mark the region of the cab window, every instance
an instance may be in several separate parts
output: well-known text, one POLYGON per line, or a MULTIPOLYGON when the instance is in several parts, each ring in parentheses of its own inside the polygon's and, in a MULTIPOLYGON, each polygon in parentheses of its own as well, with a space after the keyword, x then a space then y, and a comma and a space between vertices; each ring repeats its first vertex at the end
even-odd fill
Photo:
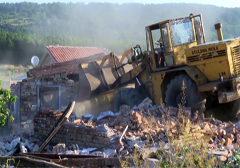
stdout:
POLYGON ((167 23, 163 24, 161 26, 162 37, 163 41, 164 51, 169 52, 173 49, 169 48, 171 47, 169 38, 168 25, 167 23))
POLYGON ((194 20, 194 25, 196 36, 197 45, 198 44, 206 43, 205 42, 203 34, 203 30, 200 16, 196 16, 192 19, 194 19, 193 22, 194 20))
POLYGON ((148 29, 146 27, 145 31, 146 29, 146 39, 147 51, 149 51, 150 53, 151 49, 151 48, 149 36, 148 29))
POLYGON ((170 21, 170 25, 171 31, 172 36, 173 46, 177 46, 188 43, 191 43, 195 41, 193 29, 192 22, 191 18, 186 18, 184 19, 178 20, 174 20, 170 21))
POLYGON ((156 29, 151 31, 153 42, 154 50, 155 52, 160 49, 160 43, 162 43, 161 35, 160 30, 161 29, 156 29))

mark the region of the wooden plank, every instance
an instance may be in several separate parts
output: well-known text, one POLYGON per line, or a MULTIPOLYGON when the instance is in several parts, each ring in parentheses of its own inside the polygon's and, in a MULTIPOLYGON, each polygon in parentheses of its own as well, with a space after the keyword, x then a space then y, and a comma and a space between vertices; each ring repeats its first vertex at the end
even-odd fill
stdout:
POLYGON ((42 145, 40 147, 36 153, 41 153, 43 150, 48 144, 55 135, 57 133, 64 123, 69 117, 71 115, 75 105, 75 101, 71 102, 65 110, 60 118, 51 131, 47 137, 44 141, 42 145))
POLYGON ((27 157, 23 156, 18 156, 4 157, 0 156, 0 166, 5 164, 7 163, 12 166, 19 167, 45 167, 60 168, 64 168, 67 166, 63 166, 59 164, 53 162, 40 159, 27 157))

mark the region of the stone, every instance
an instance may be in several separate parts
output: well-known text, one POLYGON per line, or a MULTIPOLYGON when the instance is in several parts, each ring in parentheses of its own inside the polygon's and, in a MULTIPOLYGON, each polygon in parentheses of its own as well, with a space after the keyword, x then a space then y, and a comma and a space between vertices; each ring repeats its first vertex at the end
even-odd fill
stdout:
POLYGON ((210 124, 206 123, 203 128, 205 131, 209 131, 210 129, 209 125, 210 124))
POLYGON ((226 146, 226 149, 231 150, 236 148, 236 144, 231 144, 233 145, 226 146))
POLYGON ((232 139, 233 141, 234 139, 234 134, 230 133, 227 133, 226 136, 232 139))
POLYGON ((214 141, 217 143, 220 141, 217 136, 214 141))
POLYGON ((155 147, 148 147, 146 148, 142 148, 140 149, 142 156, 144 159, 147 158, 155 157, 156 153, 159 149, 160 148, 155 147))
POLYGON ((61 153, 62 154, 66 152, 66 145, 62 143, 61 143, 57 144, 57 145, 53 147, 52 153, 60 154, 61 153))
POLYGON ((225 156, 217 156, 217 160, 221 162, 225 162, 228 158, 225 156))
POLYGON ((142 101, 143 102, 138 105, 138 109, 141 111, 145 111, 145 109, 149 108, 151 106, 152 102, 152 100, 147 97, 148 98, 146 98, 142 101))
POLYGON ((138 124, 142 124, 142 117, 138 112, 132 111, 131 115, 133 119, 135 119, 138 124))
POLYGON ((0 142, 0 149, 5 150, 5 144, 6 143, 0 142))
POLYGON ((219 144, 224 145, 226 141, 223 137, 219 142, 219 144))
POLYGON ((34 150, 33 149, 34 143, 29 144, 29 142, 26 138, 24 145, 25 144, 26 147, 29 148, 30 151, 34 150))
POLYGON ((240 142, 240 134, 238 134, 240 133, 236 134, 236 141, 239 142, 240 142))
POLYGON ((127 116, 128 115, 130 110, 130 106, 124 105, 123 104, 120 108, 120 114, 124 116, 127 116))
POLYGON ((82 120, 81 119, 77 119, 72 122, 78 124, 82 123, 82 120))
POLYGON ((230 138, 226 138, 226 140, 225 145, 228 146, 232 145, 232 139, 230 138))
POLYGON ((210 151, 207 153, 212 154, 224 156, 227 156, 228 154, 228 150, 225 150, 221 151, 217 149, 214 149, 210 151))
POLYGON ((145 166, 151 168, 157 168, 160 166, 158 166, 160 163, 159 159, 149 158, 147 158, 145 162, 145 166))
POLYGON ((116 150, 114 149, 107 149, 103 151, 103 157, 105 158, 114 157, 116 153, 116 150))
POLYGON ((0 149, 0 156, 4 156, 5 154, 6 152, 7 154, 7 151, 3 149, 0 149))
POLYGON ((20 152, 23 153, 27 153, 27 149, 25 147, 23 143, 20 143, 20 152))
POLYGON ((131 137, 127 139, 127 145, 130 147, 128 148, 133 148, 136 143, 136 139, 135 139, 131 137))
POLYGON ((33 153, 37 151, 38 151, 39 147, 37 144, 33 147, 32 151, 33 153))
POLYGON ((11 151, 13 148, 11 144, 7 143, 5 144, 5 148, 7 151, 11 151))
POLYGON ((174 135, 175 134, 177 133, 177 129, 176 128, 172 128, 171 131, 174 135))
POLYGON ((17 151, 17 148, 13 149, 10 151, 4 154, 4 156, 9 156, 13 155, 13 153, 17 151))
POLYGON ((231 125, 230 125, 226 127, 225 128, 226 132, 229 133, 235 134, 236 131, 235 126, 231 125))
POLYGON ((15 138, 17 139, 12 140, 11 144, 13 149, 14 148, 20 143, 20 138, 15 138))

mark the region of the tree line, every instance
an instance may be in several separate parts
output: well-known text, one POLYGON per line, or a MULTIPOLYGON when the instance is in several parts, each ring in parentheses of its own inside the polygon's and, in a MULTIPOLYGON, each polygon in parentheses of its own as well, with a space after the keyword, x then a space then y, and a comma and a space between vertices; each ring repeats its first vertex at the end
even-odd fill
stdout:
POLYGON ((227 8, 210 5, 191 4, 181 3, 155 4, 150 4, 128 3, 123 4, 103 3, 91 3, 87 4, 81 3, 45 3, 41 4, 26 2, 20 3, 0 3, 0 60, 2 64, 4 63, 30 65, 30 59, 34 54, 41 58, 46 52, 45 45, 52 45, 85 46, 94 46, 103 47, 115 52, 120 53, 139 43, 145 50, 145 26, 167 19, 172 19, 187 16, 191 13, 196 14, 202 13, 205 32, 207 41, 217 40, 214 28, 214 24, 220 22, 223 24, 223 34, 224 38, 231 38, 240 36, 240 18, 238 17, 240 13, 240 8, 227 8))

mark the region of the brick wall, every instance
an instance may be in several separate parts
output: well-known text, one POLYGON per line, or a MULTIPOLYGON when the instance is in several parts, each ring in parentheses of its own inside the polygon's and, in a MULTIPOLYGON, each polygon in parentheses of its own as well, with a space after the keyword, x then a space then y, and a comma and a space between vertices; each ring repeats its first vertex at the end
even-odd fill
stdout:
POLYGON ((78 72, 78 64, 81 62, 77 61, 70 61, 72 62, 58 63, 46 66, 43 66, 29 70, 29 74, 30 76, 39 77, 46 75, 57 73, 66 72, 67 76, 69 74, 77 74, 78 72))
POLYGON ((37 87, 35 82, 22 82, 20 85, 20 95, 21 93, 20 100, 20 115, 21 125, 21 129, 29 129, 33 128, 33 124, 32 120, 34 116, 37 112, 37 87))
MULTIPOLYGON (((69 122, 65 122, 61 128, 51 141, 53 143, 64 143, 68 146, 75 144, 78 144, 80 148, 81 147, 101 147, 110 143, 112 140, 115 134, 112 129, 111 129, 106 125, 92 126, 88 126, 84 124, 78 124, 69 122)), ((34 118, 34 134, 38 140, 39 138, 42 142, 50 132, 55 124, 62 114, 62 113, 54 111, 42 111, 37 113, 37 114, 34 118)))

